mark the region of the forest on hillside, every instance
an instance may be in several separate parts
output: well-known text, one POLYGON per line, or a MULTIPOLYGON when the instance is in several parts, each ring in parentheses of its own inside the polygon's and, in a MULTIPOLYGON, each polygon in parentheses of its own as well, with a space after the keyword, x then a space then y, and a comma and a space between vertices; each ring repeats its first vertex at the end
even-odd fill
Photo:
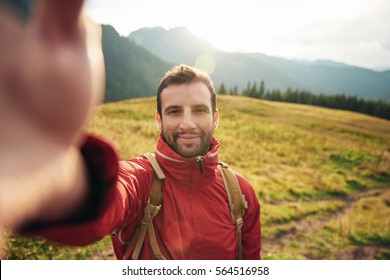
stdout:
POLYGON ((277 90, 266 90, 264 81, 262 81, 258 87, 256 82, 252 83, 248 83, 247 87, 240 92, 237 86, 229 89, 222 82, 218 89, 218 94, 225 95, 240 95, 248 97, 273 101, 278 101, 290 103, 294 103, 312 105, 328 108, 335 109, 345 110, 362 113, 373 116, 385 119, 390 120, 390 103, 379 100, 366 100, 362 98, 358 98, 357 96, 350 96, 343 94, 325 95, 327 94, 314 94, 309 91, 301 90, 293 90, 289 88, 285 91, 277 90))

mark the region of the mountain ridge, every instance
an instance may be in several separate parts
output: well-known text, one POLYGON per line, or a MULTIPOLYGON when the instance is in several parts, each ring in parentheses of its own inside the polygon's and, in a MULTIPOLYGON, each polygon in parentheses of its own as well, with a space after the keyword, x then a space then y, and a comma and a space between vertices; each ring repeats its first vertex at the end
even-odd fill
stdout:
POLYGON ((369 100, 375 100, 390 101, 390 76, 387 71, 381 72, 329 60, 305 61, 291 60, 278 57, 269 56, 259 53, 226 52, 219 50, 205 40, 194 35, 185 27, 172 28, 167 30, 161 27, 144 27, 129 34, 128 39, 145 48, 165 61, 175 64, 182 64, 195 65, 200 55, 206 56, 212 61, 208 62, 214 65, 214 71, 210 74, 216 85, 223 83, 230 88, 236 86, 241 90, 246 87, 248 83, 257 83, 264 82, 267 90, 285 90, 289 88, 294 89, 307 90, 317 94, 343 94, 355 96, 369 100))
POLYGON ((124 100, 131 98, 154 96, 160 79, 167 70, 174 65, 163 60, 146 49, 130 41, 126 38, 119 35, 115 28, 109 25, 102 25, 103 34, 102 39, 102 44, 104 56, 106 72, 106 87, 105 102, 110 102, 124 100))

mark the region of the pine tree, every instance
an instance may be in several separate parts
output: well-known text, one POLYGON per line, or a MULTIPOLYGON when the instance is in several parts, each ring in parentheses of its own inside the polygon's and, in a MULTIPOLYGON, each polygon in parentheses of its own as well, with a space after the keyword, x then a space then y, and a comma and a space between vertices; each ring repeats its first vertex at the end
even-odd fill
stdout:
POLYGON ((220 88, 219 86, 218 94, 222 95, 226 95, 227 93, 227 91, 225 87, 224 83, 221 83, 220 88))
POLYGON ((265 95, 265 84, 263 80, 261 80, 260 85, 260 87, 258 93, 258 98, 263 98, 265 95))

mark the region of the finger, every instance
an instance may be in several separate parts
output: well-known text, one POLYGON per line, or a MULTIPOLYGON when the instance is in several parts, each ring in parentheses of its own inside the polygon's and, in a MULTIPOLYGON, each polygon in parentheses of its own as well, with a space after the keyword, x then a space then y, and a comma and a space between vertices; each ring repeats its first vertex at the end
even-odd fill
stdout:
POLYGON ((12 77, 16 71, 15 68, 16 65, 15 60, 18 56, 18 51, 21 45, 21 37, 23 28, 22 23, 8 8, 0 3, 0 128, 3 129, 3 124, 9 116, 9 113, 14 111, 10 103, 9 93, 12 91, 12 77))
POLYGON ((89 61, 91 74, 91 85, 92 97, 91 101, 90 106, 94 107, 102 102, 103 100, 105 88, 105 69, 103 52, 102 47, 102 30, 101 25, 96 24, 89 18, 85 16, 83 19, 86 29, 86 37, 87 53, 89 61))
POLYGON ((82 11, 82 7, 84 2, 83 0, 72 0, 68 1, 58 0, 41 0, 36 8, 35 19, 38 23, 38 27, 42 33, 46 36, 64 39, 68 39, 78 37, 80 34, 80 27, 79 29, 80 21, 80 16, 82 11))

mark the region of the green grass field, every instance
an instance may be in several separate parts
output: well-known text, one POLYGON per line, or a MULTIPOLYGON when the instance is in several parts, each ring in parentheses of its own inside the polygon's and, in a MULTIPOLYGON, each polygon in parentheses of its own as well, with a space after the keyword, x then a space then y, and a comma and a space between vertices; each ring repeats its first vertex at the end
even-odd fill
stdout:
MULTIPOLYGON (((390 122, 361 114, 302 105, 273 102, 234 96, 219 96, 218 103, 220 114, 220 123, 215 135, 221 142, 219 157, 250 180, 261 202, 262 241, 262 258, 267 259, 390 259, 390 122)), ((87 127, 89 131, 115 141, 123 159, 154 150, 158 132, 155 120, 155 98, 146 98, 102 105, 87 127)), ((8 255, 10 259, 74 259, 95 258, 110 247, 109 238, 87 248, 66 248, 34 239, 17 237, 9 233, 8 255)))

